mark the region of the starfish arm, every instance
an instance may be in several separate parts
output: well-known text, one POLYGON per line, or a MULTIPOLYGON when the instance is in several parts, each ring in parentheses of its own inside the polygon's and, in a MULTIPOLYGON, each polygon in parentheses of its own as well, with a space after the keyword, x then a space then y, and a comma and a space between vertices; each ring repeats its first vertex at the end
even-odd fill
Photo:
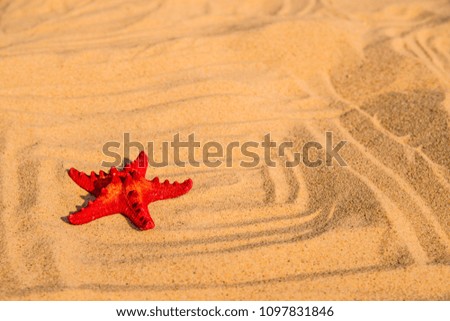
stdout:
POLYGON ((88 175, 75 169, 76 168, 71 168, 68 172, 68 174, 75 183, 88 192, 96 196, 99 196, 102 189, 106 187, 111 181, 111 174, 106 174, 101 170, 98 176, 93 170, 90 175, 88 175))
POLYGON ((75 169, 76 168, 71 168, 69 169, 68 174, 75 183, 88 192, 91 193, 93 192, 95 188, 94 183, 94 178, 92 175, 88 175, 75 169))
POLYGON ((146 172, 148 165, 148 157, 144 151, 141 151, 138 157, 132 162, 128 164, 124 167, 124 170, 127 171, 134 170, 138 172, 141 176, 145 177, 146 172))
POLYGON ((100 194, 95 201, 87 203, 89 205, 77 212, 69 215, 68 219, 70 223, 75 225, 84 224, 105 216, 113 214, 120 213, 124 207, 125 202, 123 200, 120 179, 116 177, 107 187, 102 189, 100 194))
POLYGON ((134 208, 127 207, 122 213, 124 215, 137 227, 141 230, 145 230, 152 229, 155 227, 155 223, 151 217, 147 207, 146 206, 142 206, 142 204, 140 204, 134 208))
POLYGON ((167 179, 163 184, 159 183, 159 180, 156 176, 150 183, 146 189, 144 189, 144 196, 145 200, 150 202, 167 199, 174 198, 181 196, 187 193, 192 187, 193 183, 191 179, 187 179, 182 183, 178 183, 176 180, 174 183, 170 183, 167 179))

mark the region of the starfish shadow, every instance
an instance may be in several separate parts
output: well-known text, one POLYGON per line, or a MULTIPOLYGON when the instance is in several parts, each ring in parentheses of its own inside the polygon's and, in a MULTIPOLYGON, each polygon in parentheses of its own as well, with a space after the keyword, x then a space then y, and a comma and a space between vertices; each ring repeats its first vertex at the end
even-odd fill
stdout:
POLYGON ((128 225, 132 228, 137 231, 142 231, 142 230, 136 227, 131 221, 131 220, 126 217, 127 216, 122 215, 125 219, 128 225))

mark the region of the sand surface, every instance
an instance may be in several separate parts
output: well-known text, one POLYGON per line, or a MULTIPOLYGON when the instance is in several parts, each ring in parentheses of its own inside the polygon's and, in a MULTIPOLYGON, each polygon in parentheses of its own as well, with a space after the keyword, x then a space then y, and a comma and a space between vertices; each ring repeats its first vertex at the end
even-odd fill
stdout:
MULTIPOLYGON (((450 300, 450 256, 450 152, 449 148, 450 76, 450 6, 448 1, 255 0, 251 1, 123 1, 1 0, 0 11, 0 299, 106 299, 129 300, 154 299, 243 299, 326 300, 331 299, 450 300), (298 150, 306 141, 324 141, 326 131, 332 131, 335 139, 348 141, 341 153, 349 166, 291 167, 260 165, 252 169, 238 166, 244 156, 235 150, 231 167, 177 167, 171 158, 167 167, 150 168, 146 176, 182 180, 189 177, 195 182, 192 191, 183 197, 151 204, 150 209, 157 227, 144 233, 133 228, 124 216, 114 215, 80 226, 73 226, 60 219, 92 199, 66 175, 71 166, 87 171, 102 169, 102 146, 109 141, 123 142, 124 132, 140 143, 155 142, 157 156, 161 153, 161 144, 178 133, 185 138, 192 132, 200 142, 261 141, 267 132, 277 141, 292 141, 298 150)), ((139 153, 132 148, 130 159, 139 153)))

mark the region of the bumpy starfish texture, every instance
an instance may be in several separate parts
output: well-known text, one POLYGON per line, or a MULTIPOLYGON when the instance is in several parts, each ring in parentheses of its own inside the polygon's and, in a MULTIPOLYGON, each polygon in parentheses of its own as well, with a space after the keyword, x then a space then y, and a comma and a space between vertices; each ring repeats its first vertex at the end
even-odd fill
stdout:
POLYGON ((148 211, 148 204, 160 200, 174 198, 186 194, 192 187, 192 180, 188 179, 182 183, 174 182, 172 185, 167 179, 162 185, 157 177, 150 181, 145 178, 148 162, 148 156, 142 151, 134 162, 128 164, 120 171, 113 166, 108 173, 101 171, 97 175, 94 171, 89 175, 72 168, 67 172, 73 181, 88 192, 96 196, 95 200, 79 211, 68 216, 68 219, 71 224, 84 224, 105 216, 120 213, 127 217, 136 226, 142 230, 152 229, 155 225, 148 211))

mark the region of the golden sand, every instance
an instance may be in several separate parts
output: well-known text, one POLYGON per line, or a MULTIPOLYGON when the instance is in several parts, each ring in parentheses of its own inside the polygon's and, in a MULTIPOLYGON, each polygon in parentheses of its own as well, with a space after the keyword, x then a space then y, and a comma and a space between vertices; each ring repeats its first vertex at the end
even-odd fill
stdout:
MULTIPOLYGON (((0 299, 100 299, 137 300, 204 299, 365 300, 421 300, 450 299, 450 202, 450 132, 448 126, 450 103, 450 8, 448 1, 352 1, 346 0, 182 1, 38 1, 0 1, 0 299), (121 142, 124 132, 141 143, 170 141, 176 132, 185 137, 193 132, 201 142, 260 141, 267 132, 277 141, 294 141, 296 148, 311 140, 323 143, 326 131, 332 131, 335 139, 348 141, 341 153, 349 166, 274 168, 261 164, 255 168, 241 168, 238 162, 245 157, 235 150, 232 167, 177 167, 171 160, 168 167, 150 168, 146 176, 183 180, 191 176, 195 185, 190 193, 180 198, 151 204, 150 210, 157 228, 144 232, 134 230, 120 214, 79 226, 72 226, 60 219, 84 203, 86 193, 70 180, 66 172, 71 166, 87 171, 102 169, 102 146, 109 141, 121 142)), ((133 148, 132 159, 139 152, 133 148)))

